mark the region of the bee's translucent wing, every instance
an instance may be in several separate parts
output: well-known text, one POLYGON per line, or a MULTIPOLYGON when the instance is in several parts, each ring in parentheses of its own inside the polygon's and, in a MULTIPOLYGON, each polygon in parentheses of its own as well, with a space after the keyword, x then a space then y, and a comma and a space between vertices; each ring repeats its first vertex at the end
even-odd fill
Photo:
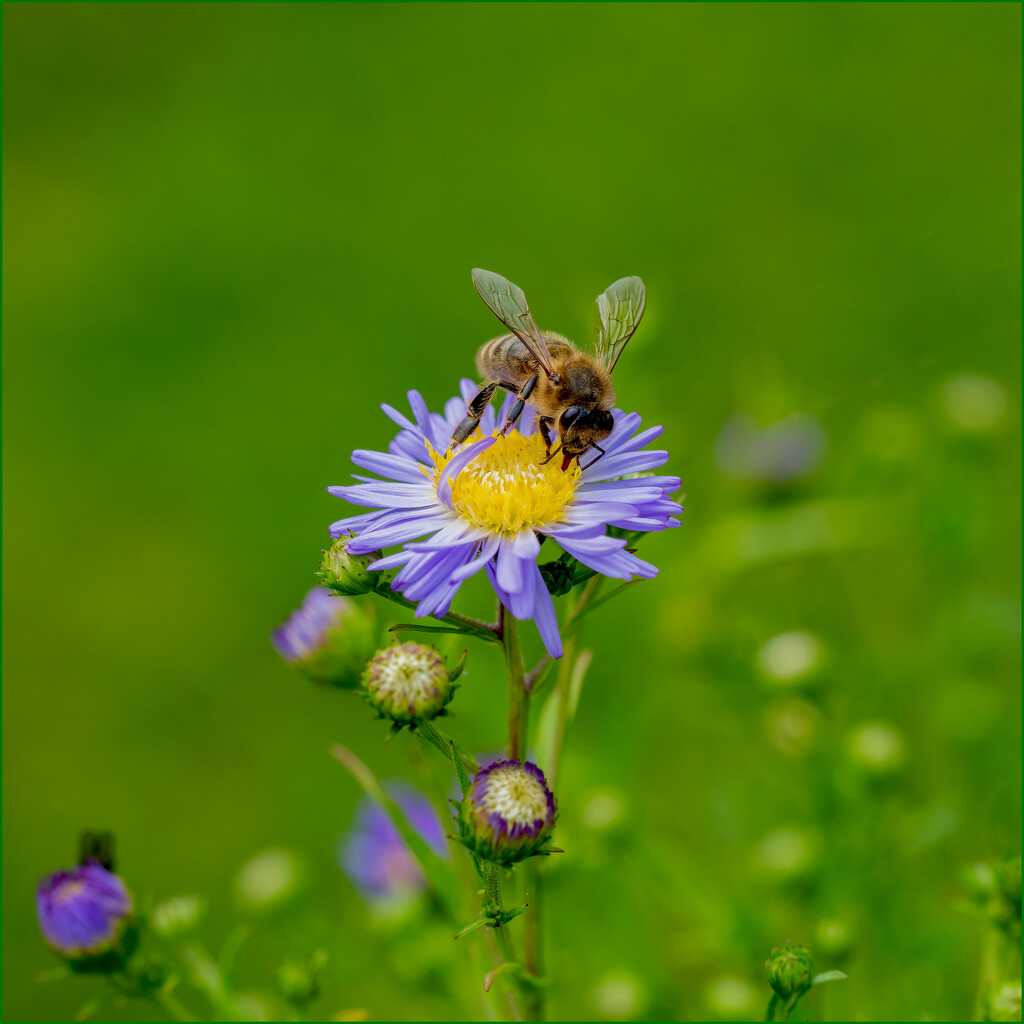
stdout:
POLYGON ((646 296, 642 280, 634 275, 616 281, 597 298, 598 333, 596 347, 598 358, 609 371, 613 369, 627 344, 639 324, 645 310, 646 296))
POLYGON ((472 279, 476 289, 487 306, 510 331, 515 334, 537 360, 548 376, 554 373, 551 357, 544 339, 531 314, 523 291, 514 284, 498 274, 477 268, 472 270, 472 279))

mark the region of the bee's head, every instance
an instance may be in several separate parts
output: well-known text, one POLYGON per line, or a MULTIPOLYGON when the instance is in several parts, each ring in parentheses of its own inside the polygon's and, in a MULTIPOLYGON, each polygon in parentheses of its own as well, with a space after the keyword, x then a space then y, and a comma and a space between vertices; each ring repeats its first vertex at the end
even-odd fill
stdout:
POLYGON ((563 471, 567 470, 573 458, 577 458, 586 452, 595 442, 599 443, 610 434, 614 424, 613 414, 609 411, 598 409, 588 409, 577 406, 569 406, 562 414, 559 420, 559 434, 563 455, 563 471))

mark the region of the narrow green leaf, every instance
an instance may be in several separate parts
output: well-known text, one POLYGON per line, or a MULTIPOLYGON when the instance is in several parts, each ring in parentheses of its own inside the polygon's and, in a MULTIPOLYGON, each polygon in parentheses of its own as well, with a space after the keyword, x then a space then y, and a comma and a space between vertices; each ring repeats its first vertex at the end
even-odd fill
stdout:
POLYGON ((844 980, 848 980, 848 975, 838 969, 817 974, 812 981, 812 986, 816 986, 822 984, 832 981, 844 980))

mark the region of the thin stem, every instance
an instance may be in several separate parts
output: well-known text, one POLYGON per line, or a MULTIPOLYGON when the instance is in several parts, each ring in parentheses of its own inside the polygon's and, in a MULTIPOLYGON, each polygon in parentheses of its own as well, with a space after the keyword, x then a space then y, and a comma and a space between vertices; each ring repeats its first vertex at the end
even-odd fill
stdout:
POLYGON ((191 1014, 177 999, 171 992, 163 988, 158 988, 150 991, 149 996, 167 1015, 170 1019, 180 1021, 195 1021, 199 1019, 191 1014))
POLYGON ((509 700, 508 737, 508 757, 513 760, 522 760, 526 752, 527 731, 529 710, 528 695, 526 690, 522 652, 518 637, 515 618, 502 607, 501 614, 501 632, 508 684, 509 700))
MULTIPOLYGON (((436 748, 450 765, 451 761, 451 749, 454 741, 438 728, 430 721, 424 721, 416 724, 413 731, 425 741, 436 748)), ((480 769, 478 762, 455 742, 455 750, 467 772, 471 775, 476 774, 480 769)))
MULTIPOLYGON (((528 973, 538 979, 543 976, 544 966, 543 944, 542 891, 543 858, 531 858, 524 866, 526 873, 526 891, 530 908, 524 916, 524 965, 528 973)), ((539 1021, 544 1019, 544 1007, 543 990, 538 986, 533 986, 524 995, 526 1013, 528 1020, 539 1021)))

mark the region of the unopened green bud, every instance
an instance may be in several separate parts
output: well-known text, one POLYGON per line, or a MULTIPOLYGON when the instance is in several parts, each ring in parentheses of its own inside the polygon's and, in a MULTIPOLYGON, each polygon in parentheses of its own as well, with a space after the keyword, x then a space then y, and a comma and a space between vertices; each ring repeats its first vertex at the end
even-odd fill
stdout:
POLYGON ((404 642, 378 651, 369 662, 364 675, 362 691, 367 700, 382 716, 400 724, 409 724, 432 719, 443 713, 446 705, 451 701, 456 688, 445 662, 434 647, 414 642, 404 642))
POLYGON ((150 922, 155 932, 167 939, 175 939, 192 933, 198 929, 206 913, 206 901, 196 895, 185 895, 165 900, 156 906, 151 915, 150 922))
POLYGON ((765 964, 765 973, 769 983, 775 992, 782 998, 787 999, 794 996, 800 997, 811 988, 814 975, 814 963, 810 950, 802 947, 787 946, 783 948, 776 947, 765 964))
POLYGON ((998 1022, 1020 1021, 1022 1016, 1022 981, 1018 979, 1013 981, 997 983, 991 986, 986 992, 983 998, 983 1021, 998 1022))
POLYGON ((281 966, 277 975, 278 988, 285 1000, 294 1007, 305 1008, 320 995, 322 977, 327 963, 328 956, 326 950, 319 949, 308 960, 290 959, 281 966))
POLYGON ((351 596, 364 594, 375 590, 382 581, 381 573, 367 571, 367 566, 384 556, 381 550, 364 554, 350 554, 346 548, 352 538, 342 537, 333 543, 331 547, 324 551, 318 575, 323 584, 340 595, 351 596))

